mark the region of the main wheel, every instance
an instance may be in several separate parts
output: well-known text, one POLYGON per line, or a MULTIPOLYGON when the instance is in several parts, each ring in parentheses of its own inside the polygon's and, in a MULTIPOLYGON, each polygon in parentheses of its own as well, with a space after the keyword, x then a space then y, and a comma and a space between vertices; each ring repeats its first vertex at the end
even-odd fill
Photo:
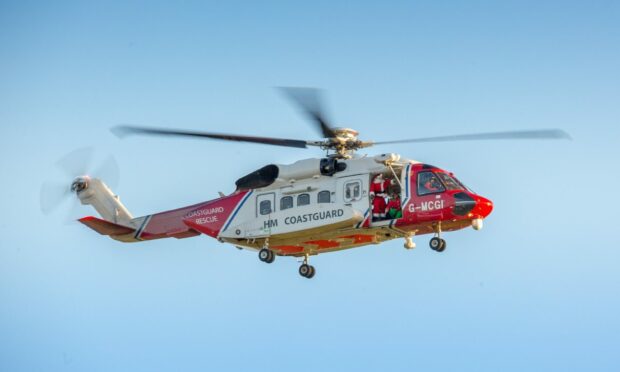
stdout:
MULTIPOLYGON (((429 244, 430 248, 436 251, 439 251, 441 248, 443 239, 441 239, 437 237, 433 237, 430 241, 429 244)), ((444 244, 445 246, 445 243, 444 244)))
POLYGON ((440 239, 440 246, 437 250, 438 252, 442 252, 446 249, 447 245, 446 241, 444 239, 440 239))
POLYGON ((302 264, 299 268, 299 274, 304 277, 309 278, 311 278, 311 274, 313 275, 314 272, 313 267, 307 264, 302 264))
POLYGON ((259 258, 262 262, 271 263, 273 262, 275 258, 275 255, 271 250, 264 248, 260 250, 258 256, 259 258))
POLYGON ((313 267, 315 266, 310 265, 310 273, 306 276, 308 279, 313 278, 316 272, 315 268, 313 267))
POLYGON ((276 256, 274 251, 270 250, 268 250, 269 252, 269 257, 267 261, 265 262, 269 263, 273 263, 275 259, 276 256))

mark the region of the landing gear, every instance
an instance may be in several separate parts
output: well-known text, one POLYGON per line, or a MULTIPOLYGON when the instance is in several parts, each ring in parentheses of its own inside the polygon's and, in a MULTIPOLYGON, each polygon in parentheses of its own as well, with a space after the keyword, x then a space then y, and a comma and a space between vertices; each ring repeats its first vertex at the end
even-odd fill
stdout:
POLYGON ((267 248, 262 248, 259 252, 258 256, 261 261, 266 263, 270 263, 274 262, 275 258, 275 253, 271 250, 267 248))
POLYGON ((270 249, 269 248, 269 239, 267 238, 266 237, 263 248, 260 250, 258 256, 261 261, 266 263, 270 263, 274 262, 275 258, 275 253, 270 249))
POLYGON ((441 224, 440 221, 436 228, 436 236, 431 239, 429 243, 430 248, 438 252, 442 252, 446 249, 447 244, 445 240, 441 238, 441 224))
POLYGON ((299 267, 299 274, 303 277, 310 279, 310 278, 314 277, 315 273, 315 268, 312 266, 308 264, 309 259, 309 255, 307 254, 306 254, 304 259, 304 263, 299 267))
POLYGON ((430 248, 438 252, 442 252, 446 249, 447 244, 445 240, 438 237, 434 237, 430 240, 429 244, 430 248))
POLYGON ((313 266, 306 264, 302 264, 299 268, 299 273, 300 275, 309 279, 313 277, 315 274, 315 269, 313 266))

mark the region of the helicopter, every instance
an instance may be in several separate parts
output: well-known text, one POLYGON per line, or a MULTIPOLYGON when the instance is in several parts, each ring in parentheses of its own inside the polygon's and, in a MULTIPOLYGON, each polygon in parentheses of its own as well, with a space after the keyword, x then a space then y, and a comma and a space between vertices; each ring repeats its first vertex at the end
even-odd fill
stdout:
POLYGON ((101 215, 84 217, 77 220, 100 234, 121 242, 140 242, 165 238, 182 239, 205 235, 241 249, 258 252, 259 261, 271 264, 277 256, 300 258, 299 274, 306 278, 313 278, 317 270, 309 263, 310 256, 386 242, 395 239, 403 239, 406 250, 415 248, 414 237, 430 234, 429 247, 436 252, 443 252, 448 246, 442 234, 471 227, 479 231, 494 208, 492 201, 472 191, 449 171, 392 153, 384 153, 372 156, 360 155, 356 151, 374 146, 407 143, 483 140, 531 139, 542 140, 571 139, 564 130, 554 129, 481 133, 409 139, 398 139, 378 142, 361 140, 356 129, 333 127, 323 112, 320 90, 310 88, 281 88, 284 92, 310 120, 322 136, 323 140, 300 140, 125 125, 115 127, 110 130, 120 138, 139 135, 200 138, 253 143, 303 149, 314 146, 326 152, 324 156, 300 160, 291 164, 269 164, 238 179, 234 191, 226 195, 220 192, 218 198, 188 206, 135 218, 106 184, 95 176, 80 175, 71 182, 70 190, 83 205, 90 205, 101 215))

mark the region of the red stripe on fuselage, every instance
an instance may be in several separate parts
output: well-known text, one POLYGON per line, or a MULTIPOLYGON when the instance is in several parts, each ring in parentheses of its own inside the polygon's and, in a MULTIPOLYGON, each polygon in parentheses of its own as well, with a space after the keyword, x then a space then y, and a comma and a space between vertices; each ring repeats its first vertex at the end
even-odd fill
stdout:
POLYGON ((184 216, 183 221, 184 224, 200 232, 213 237, 217 237, 225 223, 249 191, 242 191, 213 201, 203 205, 191 211, 184 216))
MULTIPOLYGON (((150 218, 145 225, 137 238, 141 240, 149 240, 173 236, 177 234, 186 234, 191 232, 191 230, 187 225, 183 223, 183 218, 187 213, 211 202, 205 202, 173 210, 157 213, 150 216, 150 218)), ((143 218, 149 218, 149 215, 143 218)))

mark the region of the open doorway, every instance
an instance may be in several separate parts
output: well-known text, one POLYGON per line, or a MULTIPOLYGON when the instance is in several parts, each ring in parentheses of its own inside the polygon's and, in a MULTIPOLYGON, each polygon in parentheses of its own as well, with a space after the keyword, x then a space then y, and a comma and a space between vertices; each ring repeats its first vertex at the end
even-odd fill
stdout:
POLYGON ((398 219, 402 217, 401 197, 402 193, 401 179, 402 167, 398 167, 381 173, 375 173, 370 175, 370 183, 369 192, 372 222, 390 221, 394 219, 398 219))

